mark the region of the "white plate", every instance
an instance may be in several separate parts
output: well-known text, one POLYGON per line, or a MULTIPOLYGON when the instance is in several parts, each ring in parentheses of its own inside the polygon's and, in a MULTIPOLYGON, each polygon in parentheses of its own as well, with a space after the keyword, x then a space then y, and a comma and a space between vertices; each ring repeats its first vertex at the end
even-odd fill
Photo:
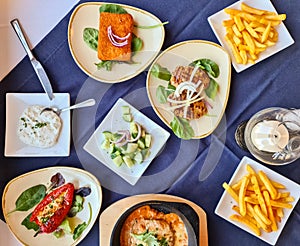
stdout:
POLYGON ((80 169, 67 167, 56 167, 42 169, 27 173, 13 179, 7 184, 4 190, 2 200, 2 210, 7 224, 14 235, 22 244, 27 245, 35 246, 45 245, 49 246, 64 245, 76 245, 81 242, 91 229, 97 218, 99 213, 102 201, 102 193, 100 184, 97 178, 85 171, 80 169), (83 210, 77 214, 73 221, 75 226, 88 220, 89 216, 89 209, 87 204, 90 203, 92 208, 92 218, 90 223, 79 238, 75 242, 72 238, 72 235, 66 235, 58 239, 53 235, 44 233, 34 237, 35 231, 26 229, 21 223, 23 220, 34 208, 28 211, 18 211, 8 215, 6 214, 14 209, 16 200, 24 190, 31 187, 39 184, 43 184, 47 187, 49 186, 51 177, 58 172, 62 174, 65 179, 66 183, 70 182, 74 184, 75 188, 83 187, 86 186, 91 188, 91 192, 89 196, 85 197, 83 210))
POLYGON ((104 119, 87 142, 83 148, 89 153, 102 163, 113 171, 125 180, 131 185, 135 185, 136 183, 153 160, 164 145, 169 137, 169 133, 147 117, 125 101, 120 98, 118 100, 104 119), (124 130, 129 129, 130 123, 126 122, 122 119, 122 106, 126 106, 125 105, 129 106, 133 117, 134 121, 138 122, 148 133, 152 135, 151 145, 150 149, 151 155, 140 164, 135 164, 132 168, 128 168, 124 163, 119 167, 116 166, 112 160, 107 152, 100 147, 104 139, 102 132, 105 131, 116 132, 119 130, 124 130))
MULTIPOLYGON (((133 56, 133 61, 137 63, 131 65, 122 63, 118 64, 113 64, 112 71, 107 71, 103 68, 98 70, 94 64, 99 62, 97 52, 87 46, 83 39, 83 32, 84 28, 89 27, 99 29, 99 7, 102 5, 108 3, 100 2, 87 2, 79 5, 74 11, 70 19, 68 30, 68 37, 69 47, 73 57, 78 66, 88 75, 98 81, 110 83, 115 83, 127 80, 137 75, 146 69, 157 55, 161 48, 164 40, 165 32, 163 26, 155 28, 149 29, 134 28, 134 34, 143 40, 143 49, 133 56)), ((148 12, 128 5, 118 4, 120 6, 124 8, 127 12, 133 16, 134 23, 143 26, 145 26, 161 24, 161 21, 155 16, 148 12)))
MULTIPOLYGON (((225 41, 225 37, 226 31, 222 24, 223 20, 227 20, 231 17, 223 11, 225 10, 222 10, 208 17, 208 21, 213 31, 221 45, 230 53, 232 60, 233 67, 235 68, 236 72, 240 72, 250 67, 255 64, 247 64, 245 65, 236 63, 235 59, 232 52, 230 48, 225 41)), ((257 63, 265 59, 286 48, 294 43, 294 41, 287 29, 283 23, 276 27, 276 29, 278 32, 278 40, 276 44, 266 49, 264 52, 260 53, 259 58, 255 61, 257 63)), ((258 0, 242 0, 244 1, 239 1, 225 8, 241 9, 240 6, 241 2, 243 2, 250 6, 255 8, 262 9, 278 13, 276 11, 270 0, 265 0, 264 1, 258 0)))
MULTIPOLYGON (((228 194, 225 190, 214 212, 221 217, 253 235, 270 244, 274 246, 278 239, 293 209, 284 209, 284 216, 281 221, 278 225, 278 230, 274 232, 268 233, 262 230, 261 236, 258 236, 254 233, 247 227, 237 222, 233 221, 229 219, 230 215, 236 213, 232 210, 232 206, 236 203, 232 197, 228 194)), ((253 169, 257 172, 261 170, 266 173, 266 174, 270 179, 285 185, 286 191, 290 192, 290 196, 294 197, 295 201, 291 203, 294 209, 300 196, 300 185, 275 172, 270 169, 251 159, 247 157, 243 157, 232 177, 229 183, 230 186, 235 183, 248 173, 246 170, 246 165, 250 164, 253 169)))
POLYGON ((26 108, 32 105, 42 105, 46 107, 51 106, 55 106, 59 108, 68 107, 70 104, 70 98, 69 93, 54 93, 55 98, 51 101, 50 101, 45 93, 6 93, 6 124, 5 147, 5 156, 10 157, 36 157, 65 156, 69 156, 70 150, 70 111, 63 112, 60 116, 62 121, 62 127, 60 135, 57 143, 53 147, 47 148, 40 148, 27 145, 21 141, 17 135, 17 130, 18 122, 19 118, 23 112, 26 108))
MULTIPOLYGON (((230 58, 227 52, 220 46, 211 42, 199 40, 189 40, 191 41, 186 41, 173 45, 160 54, 154 62, 149 70, 151 72, 153 65, 157 63, 163 67, 167 68, 172 73, 178 65, 186 66, 195 60, 203 58, 209 58, 218 64, 220 70, 220 74, 218 78, 214 78, 219 85, 219 91, 214 101, 211 103, 213 107, 208 109, 208 114, 214 116, 204 116, 199 119, 191 120, 190 123, 194 131, 195 135, 193 138, 203 138, 211 134, 215 129, 219 123, 222 117, 226 107, 229 94, 231 77, 231 67, 230 58)), ((170 127, 170 123, 173 119, 174 115, 171 111, 165 110, 165 104, 161 104, 156 97, 156 90, 159 85, 166 87, 168 85, 168 81, 162 80, 155 77, 149 72, 147 78, 147 84, 146 82, 148 96, 152 106, 156 113, 167 126, 170 127)))

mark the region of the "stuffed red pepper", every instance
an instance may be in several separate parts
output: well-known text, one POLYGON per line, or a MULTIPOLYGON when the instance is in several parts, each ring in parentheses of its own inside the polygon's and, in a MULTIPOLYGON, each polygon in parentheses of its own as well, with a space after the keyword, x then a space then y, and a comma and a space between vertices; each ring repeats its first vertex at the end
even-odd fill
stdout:
POLYGON ((47 195, 45 197, 37 206, 34 210, 30 218, 30 222, 35 222, 40 228, 39 232, 50 233, 56 230, 57 228, 62 222, 68 213, 72 205, 73 198, 74 194, 74 186, 71 182, 61 186, 57 188, 51 192, 47 195))

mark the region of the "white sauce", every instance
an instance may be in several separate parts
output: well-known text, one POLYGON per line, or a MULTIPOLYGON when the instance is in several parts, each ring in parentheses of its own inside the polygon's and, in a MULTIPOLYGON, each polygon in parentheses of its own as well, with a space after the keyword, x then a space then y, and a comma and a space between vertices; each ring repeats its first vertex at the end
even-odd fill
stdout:
POLYGON ((46 111, 41 114, 40 113, 44 106, 35 105, 29 107, 25 109, 21 116, 19 117, 17 130, 17 134, 22 142, 29 145, 42 148, 47 148, 51 147, 56 144, 59 136, 62 124, 59 116, 53 112, 50 111, 46 111))

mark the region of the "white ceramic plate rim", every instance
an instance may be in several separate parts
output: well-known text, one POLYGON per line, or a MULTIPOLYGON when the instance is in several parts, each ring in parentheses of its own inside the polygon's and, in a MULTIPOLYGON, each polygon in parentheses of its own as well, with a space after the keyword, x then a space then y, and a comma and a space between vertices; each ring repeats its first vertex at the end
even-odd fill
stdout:
MULTIPOLYGON (((270 47, 259 55, 259 57, 254 64, 247 64, 245 65, 236 63, 235 59, 232 52, 230 48, 227 44, 225 40, 225 29, 222 25, 223 20, 229 19, 229 15, 225 14, 224 9, 208 17, 208 21, 215 35, 220 43, 229 53, 231 57, 233 66, 238 73, 256 64, 265 59, 286 48, 294 43, 294 41, 283 22, 276 28, 279 34, 278 41, 274 46, 270 47)), ((263 9, 270 11, 277 12, 272 3, 268 0, 260 1, 262 0, 244 0, 242 1, 238 1, 225 8, 229 8, 240 9, 241 2, 245 3, 252 7, 263 9)))
POLYGON ((235 225, 255 236, 268 243, 272 245, 275 245, 288 219, 296 205, 299 199, 300 195, 300 185, 292 181, 270 169, 251 159, 245 156, 243 157, 233 175, 229 182, 229 185, 236 183, 241 177, 247 174, 246 167, 247 164, 250 164, 253 169, 257 172, 257 171, 261 170, 265 172, 269 178, 286 186, 286 190, 289 191, 291 196, 295 198, 295 201, 291 203, 293 205, 293 209, 284 209, 284 216, 281 221, 278 225, 278 230, 274 232, 267 233, 262 230, 262 235, 258 236, 247 227, 237 222, 230 220, 229 216, 235 212, 231 209, 232 205, 236 203, 232 197, 225 191, 224 191, 218 204, 215 210, 215 213, 226 220, 235 225))
POLYGON ((83 148, 90 154, 103 164, 114 172, 130 184, 135 185, 139 179, 159 152, 166 142, 170 135, 167 131, 158 125, 123 99, 119 98, 118 100, 86 143, 83 148), (152 141, 150 149, 151 154, 144 162, 140 164, 135 164, 132 168, 128 168, 124 162, 121 167, 117 167, 112 160, 109 155, 105 150, 101 149, 100 145, 104 139, 102 132, 106 130, 113 132, 124 129, 129 129, 129 123, 125 122, 122 118, 121 107, 126 105, 130 107, 131 113, 135 121, 141 124, 146 130, 146 131, 152 135, 152 141), (115 113, 118 117, 113 117, 115 113))
POLYGON ((56 106, 60 108, 64 107, 68 107, 70 104, 70 97, 69 93, 54 93, 55 98, 51 101, 50 101, 45 93, 6 93, 6 119, 5 142, 5 148, 4 155, 7 157, 40 157, 63 156, 69 156, 70 150, 70 143, 71 135, 70 131, 71 127, 70 111, 65 111, 60 115, 62 122, 62 127, 58 141, 53 147, 47 148, 40 148, 27 145, 21 142, 16 132, 17 126, 17 121, 19 117, 22 113, 28 106, 35 105, 42 105, 46 107, 51 106, 56 106))
POLYGON ((47 246, 54 245, 64 245, 68 244, 74 246, 81 242, 92 228, 98 216, 102 202, 102 190, 98 179, 90 173, 84 170, 78 168, 59 166, 61 167, 53 167, 45 168, 29 172, 12 179, 6 186, 3 192, 2 201, 2 208, 5 220, 10 230, 19 242, 25 245, 42 245, 47 243, 47 246), (75 216, 82 221, 77 221, 76 224, 81 223, 88 220, 89 214, 88 203, 91 203, 92 209, 92 220, 81 236, 77 240, 73 241, 72 237, 68 235, 58 239, 52 234, 41 234, 34 238, 33 235, 36 233, 32 230, 28 230, 18 222, 17 223, 21 226, 17 229, 11 226, 11 221, 13 219, 17 221, 29 214, 31 210, 23 212, 16 212, 8 216, 7 213, 14 208, 14 202, 21 193, 26 189, 32 186, 39 184, 49 185, 51 176, 59 172, 64 176, 66 183, 71 182, 78 188, 82 186, 89 186, 92 190, 91 194, 85 198, 84 209, 75 216), (24 232, 27 235, 32 235, 32 240, 34 241, 27 242, 22 236, 24 232), (7 197, 11 196, 15 198, 7 202, 7 197), (32 177, 36 177, 33 180, 32 177), (12 216, 12 219, 8 217, 12 216), (24 185, 19 185, 24 183, 24 185))
MULTIPOLYGON (((114 83, 123 82, 128 80, 136 76, 145 70, 151 63, 155 58, 161 49, 163 44, 165 35, 165 31, 163 26, 157 28, 149 29, 147 30, 158 33, 161 37, 160 39, 154 41, 158 44, 157 49, 150 51, 154 53, 145 63, 135 67, 132 66, 132 73, 125 75, 119 76, 118 78, 112 79, 94 75, 93 72, 89 71, 76 54, 73 44, 71 36, 73 27, 73 22, 76 17, 77 12, 82 8, 95 5, 98 9, 102 4, 109 4, 106 2, 86 2, 88 3, 83 3, 77 6, 71 15, 68 27, 68 40, 69 48, 71 52, 73 58, 82 71, 92 78, 98 81, 108 83, 114 83)), ((157 17, 150 13, 144 10, 131 6, 123 4, 115 3, 108 3, 111 4, 116 4, 122 7, 129 13, 138 12, 149 17, 157 24, 163 24, 157 17)), ((113 66, 117 67, 120 69, 127 64, 114 64, 113 66)), ((138 52, 135 56, 136 56, 140 53, 144 52, 143 48, 142 50, 138 52)), ((98 11, 95 11, 95 14, 98 14, 98 11)), ((95 23, 95 26, 98 26, 98 23, 95 23)), ((89 48, 84 44, 87 49, 91 49, 89 48)), ((143 42, 147 42, 144 39, 143 42)))
MULTIPOLYGON (((230 57, 225 49, 221 46, 215 43, 209 41, 201 40, 189 40, 187 41, 180 42, 171 46, 161 53, 155 60, 152 64, 150 68, 147 76, 147 80, 146 84, 148 97, 153 108, 156 113, 163 122, 170 128, 170 123, 157 108, 154 98, 155 96, 150 93, 150 83, 152 75, 151 74, 152 67, 166 54, 170 52, 178 47, 198 44, 207 46, 207 51, 211 47, 219 49, 220 53, 224 54, 224 57, 226 61, 222 66, 228 74, 225 81, 220 81, 220 78, 214 78, 219 84, 223 91, 225 87, 224 97, 225 98, 221 99, 222 108, 219 115, 217 115, 217 120, 207 131, 193 137, 193 139, 198 139, 206 137, 210 135, 216 128, 219 124, 225 111, 229 95, 231 79, 231 66, 230 57)), ((211 120, 210 117, 201 117, 200 119, 194 120, 195 122, 204 121, 206 122, 211 120)), ((204 58, 198 52, 195 56, 194 60, 204 58)), ((164 67, 168 67, 164 64, 159 64, 164 67)), ((215 98, 219 99, 219 95, 215 98)), ((218 63, 219 67, 222 65, 218 63)), ((188 61, 192 62, 193 60, 188 61)), ((177 64, 180 65, 182 64, 177 64)))

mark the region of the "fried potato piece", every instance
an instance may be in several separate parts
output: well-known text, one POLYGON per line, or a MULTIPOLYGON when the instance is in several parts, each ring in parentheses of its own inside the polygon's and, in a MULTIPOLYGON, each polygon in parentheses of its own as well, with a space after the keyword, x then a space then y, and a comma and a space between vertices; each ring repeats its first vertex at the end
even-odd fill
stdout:
POLYGON ((268 233, 278 230, 278 225, 284 217, 284 209, 290 209, 294 206, 290 203, 295 200, 290 194, 290 192, 280 190, 285 188, 285 186, 269 178, 265 172, 261 170, 255 171, 250 165, 246 165, 247 174, 242 177, 234 184, 230 185, 225 182, 223 184, 224 189, 230 194, 237 204, 232 206, 232 210, 238 214, 229 215, 229 219, 245 225, 251 229, 256 235, 261 235, 261 230, 262 230, 268 233))
POLYGON ((246 218, 235 214, 230 216, 230 219, 241 223, 247 226, 258 236, 262 235, 261 234, 261 233, 258 227, 246 218))
POLYGON ((274 27, 278 26, 283 21, 286 19, 286 14, 279 14, 269 11, 252 7, 242 2, 241 5, 241 9, 235 9, 227 8, 223 11, 229 15, 230 15, 230 19, 226 20, 222 23, 226 30, 225 40, 231 50, 235 60, 239 64, 243 64, 254 63, 259 58, 259 54, 265 51, 268 47, 276 45, 278 38, 278 33, 274 27))

